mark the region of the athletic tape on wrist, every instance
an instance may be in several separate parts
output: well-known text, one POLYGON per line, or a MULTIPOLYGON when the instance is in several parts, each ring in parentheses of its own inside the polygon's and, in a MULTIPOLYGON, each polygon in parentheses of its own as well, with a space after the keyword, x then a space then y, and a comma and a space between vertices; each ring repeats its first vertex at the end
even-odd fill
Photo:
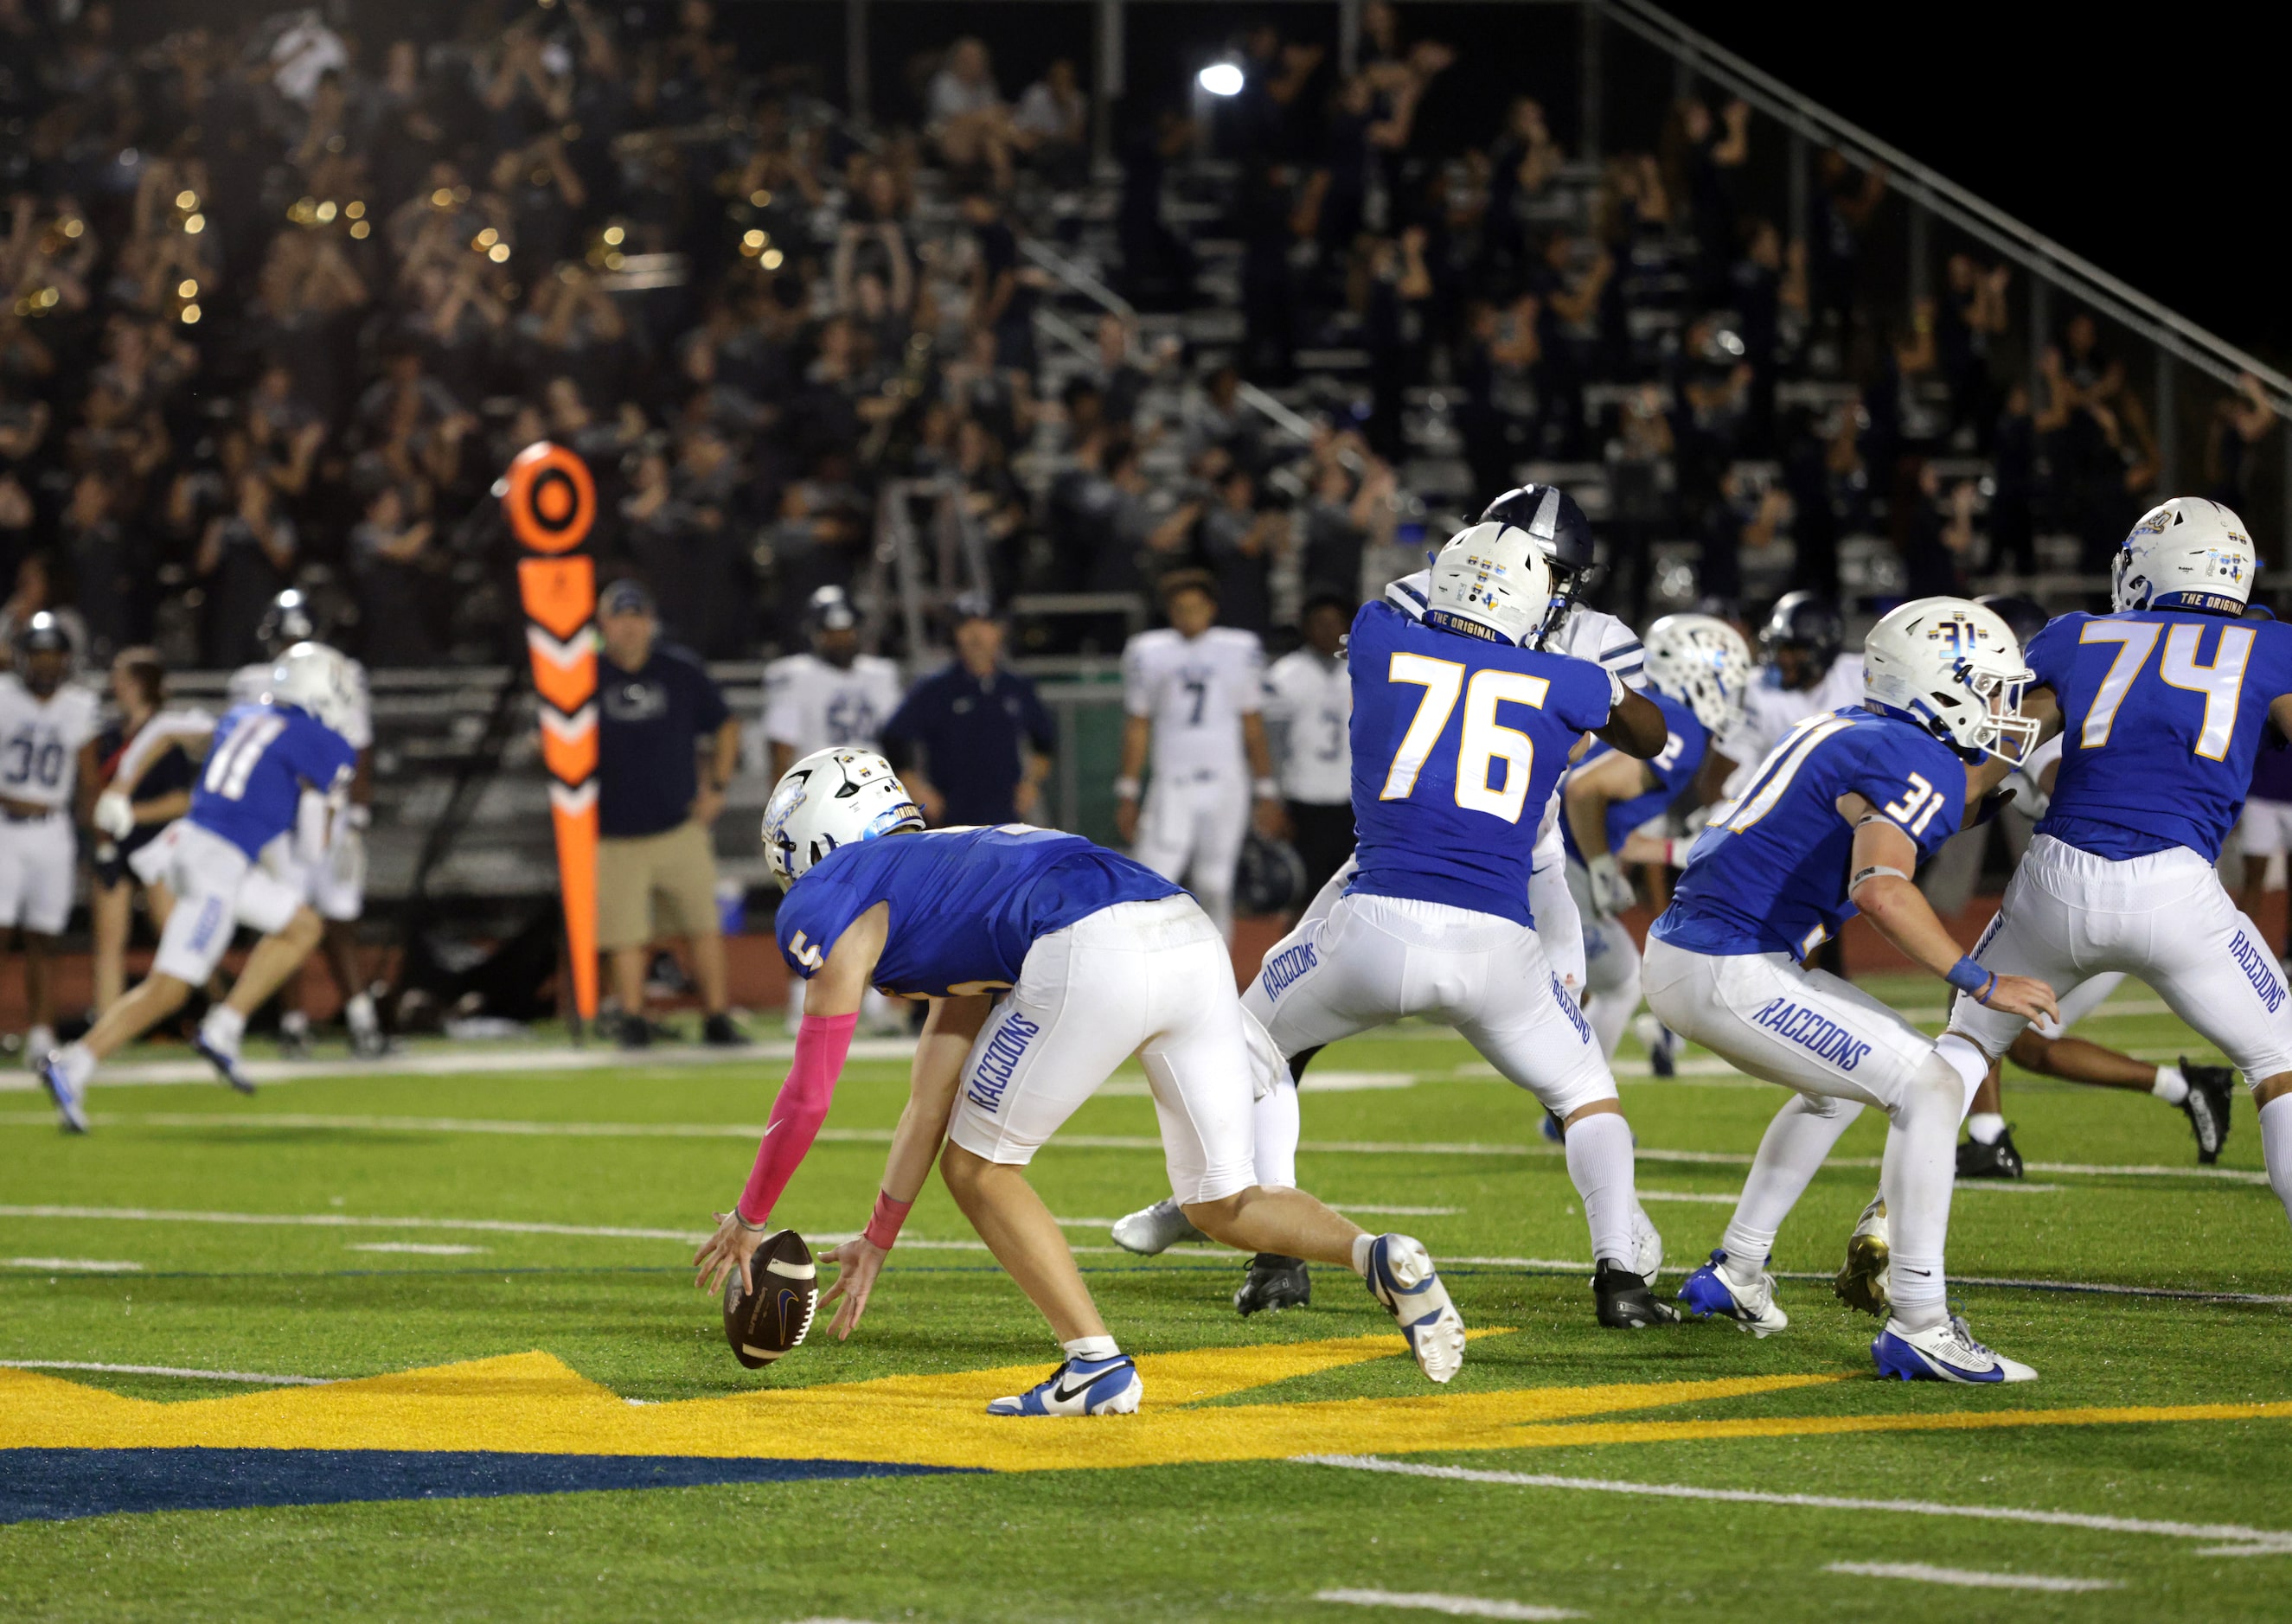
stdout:
POLYGON ((879 1190, 874 1210, 863 1234, 868 1242, 887 1252, 893 1246, 905 1219, 914 1205, 912 1201, 902 1202, 891 1197, 888 1193, 879 1190))
POLYGON ((1983 1001, 1996 982, 1997 977, 1971 956, 1962 956, 1943 977, 1949 985, 1973 996, 1979 1001, 1983 1001))

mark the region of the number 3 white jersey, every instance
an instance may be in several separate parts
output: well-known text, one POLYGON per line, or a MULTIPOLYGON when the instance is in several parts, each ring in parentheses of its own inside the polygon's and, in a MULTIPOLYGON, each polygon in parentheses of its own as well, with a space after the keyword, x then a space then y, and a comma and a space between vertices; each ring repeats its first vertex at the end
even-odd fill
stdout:
POLYGON ((1317 806, 1350 804, 1351 792, 1349 725, 1352 710, 1352 682, 1344 660, 1326 658, 1310 647, 1301 647, 1272 663, 1264 678, 1263 710, 1268 720, 1286 726, 1279 770, 1283 795, 1290 800, 1317 806))
POLYGON ((1151 722, 1150 771, 1156 784, 1245 779, 1248 776, 1241 718, 1261 712, 1263 702, 1263 649, 1256 636, 1244 630, 1214 626, 1190 640, 1168 627, 1141 633, 1130 639, 1123 654, 1125 714, 1151 722))
POLYGON ((44 700, 36 697, 14 674, 0 673, 0 798, 56 810, 71 805, 80 749, 95 732, 99 703, 93 691, 67 683, 44 700))
POLYGON ((1787 690, 1775 684, 1772 666, 1760 671, 1747 691, 1742 719, 1734 728, 1714 743, 1716 752, 1737 764, 1723 790, 1731 798, 1747 785, 1755 769, 1789 730, 1810 715, 1862 705, 1864 699, 1864 661, 1860 653, 1842 653, 1815 686, 1803 690, 1787 690))
POLYGON ((766 741, 791 747, 798 758, 838 744, 874 748, 881 728, 901 703, 902 688, 897 664, 881 656, 860 655, 845 669, 808 652, 778 658, 766 667, 763 729, 766 741))
MULTIPOLYGON (((362 663, 344 656, 346 677, 356 701, 341 730, 343 737, 355 749, 363 752, 373 745, 372 713, 367 673, 362 663)), ((246 665, 234 671, 228 682, 225 710, 240 703, 255 703, 270 692, 273 663, 267 662, 246 665)))

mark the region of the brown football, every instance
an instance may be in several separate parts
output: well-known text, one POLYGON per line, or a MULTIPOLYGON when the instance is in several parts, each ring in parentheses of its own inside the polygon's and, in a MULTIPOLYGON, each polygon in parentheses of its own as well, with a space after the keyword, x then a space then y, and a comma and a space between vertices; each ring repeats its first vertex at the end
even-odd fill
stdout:
POLYGON ((724 1286, 723 1323, 728 1343, 741 1364, 751 1369, 765 1367, 803 1341, 811 1323, 818 1296, 817 1270, 808 1245, 794 1229, 782 1229, 765 1237, 749 1260, 755 1291, 744 1293, 737 1270, 729 1277, 724 1286))

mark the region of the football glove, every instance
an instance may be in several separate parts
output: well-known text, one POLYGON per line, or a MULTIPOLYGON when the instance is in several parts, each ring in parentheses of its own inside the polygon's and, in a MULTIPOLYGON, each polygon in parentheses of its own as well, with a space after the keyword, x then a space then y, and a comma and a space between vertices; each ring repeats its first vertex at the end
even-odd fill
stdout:
POLYGON ((93 811, 93 822, 97 830, 115 840, 125 839, 136 826, 132 800, 126 793, 115 789, 103 791, 97 798, 93 811))
POLYGON ((1623 872, 1617 858, 1611 852, 1592 857, 1588 864, 1591 896, 1595 912, 1602 917, 1610 917, 1629 908, 1636 899, 1633 883, 1623 872))

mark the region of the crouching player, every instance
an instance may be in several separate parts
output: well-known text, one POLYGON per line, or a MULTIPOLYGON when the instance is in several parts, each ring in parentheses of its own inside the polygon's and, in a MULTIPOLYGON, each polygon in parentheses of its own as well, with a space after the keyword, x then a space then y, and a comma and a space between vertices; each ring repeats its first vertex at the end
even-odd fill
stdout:
POLYGON ((1241 1250, 1285 1252, 1352 1267, 1399 1323, 1425 1376, 1448 1381, 1465 1355, 1464 1327, 1422 1244, 1402 1234, 1368 1235, 1303 1191, 1259 1188, 1254 1173, 1253 1094, 1279 1067, 1240 1007, 1221 931, 1192 899, 1140 864, 1077 837, 1017 825, 932 831, 886 761, 870 751, 834 747, 795 762, 776 788, 763 821, 768 859, 787 893, 775 928, 784 957, 807 986, 795 1055, 745 1192, 695 1258, 704 1290, 747 1267, 780 1194, 820 1128, 868 986, 930 1002, 878 1203, 863 1235, 835 1249, 838 1336, 856 1327, 885 1256, 945 1140, 942 1178, 994 1257, 1049 1321, 1067 1359, 1030 1392, 993 1402, 990 1413, 1015 1416, 1133 1413, 1142 1383, 1100 1317, 1062 1234, 1022 1172, 1037 1150, 1131 1054, 1141 1057, 1155 1097, 1171 1184, 1200 1231, 1241 1250))
POLYGON ((2028 672, 2011 633, 1995 613, 1962 599, 1935 597, 1901 606, 1878 623, 1866 643, 1864 708, 1810 716, 1773 748, 1739 798, 1715 811, 1649 944, 1644 975, 1649 1004, 1665 1024, 1748 1073, 1799 1091, 1768 1128, 1722 1245, 1679 1294, 1691 1314, 1721 1314, 1763 1336, 1787 1325, 1764 1266, 1780 1225, 1845 1127, 1869 1104, 1890 1117, 1880 1182, 1893 1228, 1893 1315, 1871 1348, 1884 1375, 1984 1383, 2033 1379, 2035 1371, 1984 1348, 1947 1308, 1943 1263, 1957 1125, 1988 1060, 1963 1036, 1933 1040, 1844 979, 1800 965, 1859 908, 1902 953, 1985 1005, 2022 1017, 2056 1015, 2053 993, 2038 980, 1993 975, 1963 955, 1910 878, 2006 775, 2011 762, 1988 750, 2010 736, 2025 748, 2037 726, 2018 714, 2028 672))
POLYGON ((1711 615, 1684 614, 1665 616, 1648 631, 1644 652, 1650 696, 1663 716, 1667 731, 1662 750, 1643 761, 1598 743, 1568 773, 1561 787, 1570 889, 1584 923, 1586 1011, 1605 1055, 1611 1057, 1641 999, 1641 953, 1618 916, 1635 900, 1632 884, 1617 856, 1628 833, 1656 817, 1694 784, 1713 737, 1727 736, 1739 725, 1751 671, 1748 649, 1734 628, 1711 615))
POLYGON ((191 988, 206 984, 240 922, 263 933, 225 1001, 208 1010, 194 1044, 234 1089, 253 1092, 238 1060, 246 1020, 305 959, 322 936, 322 923, 295 891, 256 865, 262 846, 295 824, 304 784, 337 795, 349 780, 357 753, 341 732, 357 700, 344 657, 322 645, 304 643, 288 649, 278 663, 265 700, 235 706, 219 723, 188 811, 130 860, 143 883, 168 893, 169 907, 150 976, 104 1012, 85 1038, 53 1052, 39 1068, 68 1131, 85 1132, 85 1089, 101 1060, 181 1009, 191 988))

